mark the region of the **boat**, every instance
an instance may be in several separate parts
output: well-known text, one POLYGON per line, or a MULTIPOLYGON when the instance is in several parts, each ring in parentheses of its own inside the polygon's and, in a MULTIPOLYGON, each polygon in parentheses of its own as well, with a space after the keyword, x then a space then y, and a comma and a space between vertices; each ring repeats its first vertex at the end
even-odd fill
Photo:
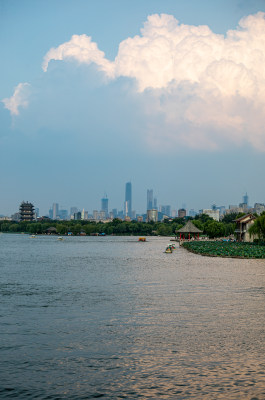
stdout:
POLYGON ((59 236, 57 240, 63 240, 63 237, 61 236, 59 236))
POLYGON ((165 251, 165 253, 171 253, 174 251, 170 248, 172 247, 167 247, 165 251))
POLYGON ((32 238, 33 238, 37 237, 34 235, 29 236, 32 238))
POLYGON ((146 238, 144 237, 139 237, 138 241, 141 242, 146 242, 146 238))

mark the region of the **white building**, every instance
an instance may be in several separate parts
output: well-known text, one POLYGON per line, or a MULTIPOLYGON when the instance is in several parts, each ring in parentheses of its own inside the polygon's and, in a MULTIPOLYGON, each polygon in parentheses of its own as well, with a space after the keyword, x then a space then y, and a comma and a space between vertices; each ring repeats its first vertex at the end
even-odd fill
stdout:
POLYGON ((216 221, 219 221, 220 219, 220 211, 218 210, 207 209, 203 209, 202 212, 202 213, 207 215, 212 218, 216 221))

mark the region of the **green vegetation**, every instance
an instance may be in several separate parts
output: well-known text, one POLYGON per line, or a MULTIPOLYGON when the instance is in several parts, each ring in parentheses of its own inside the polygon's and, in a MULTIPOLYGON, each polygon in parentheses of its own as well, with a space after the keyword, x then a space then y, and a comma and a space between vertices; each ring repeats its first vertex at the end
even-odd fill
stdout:
POLYGON ((212 241, 196 241, 192 242, 184 242, 183 247, 192 252, 203 255, 209 256, 224 257, 247 258, 265 258, 265 246, 257 243, 242 243, 234 242, 212 241))
POLYGON ((257 235, 260 240, 265 241, 265 212, 263 212, 254 222, 254 224, 250 227, 249 231, 250 235, 257 235))
MULTIPOLYGON (((23 232, 33 234, 43 234, 48 233, 49 228, 55 228, 57 233, 60 235, 64 235, 71 231, 73 235, 85 234, 88 235, 95 233, 103 233, 107 235, 139 235, 146 236, 150 235, 171 236, 175 236, 175 231, 184 226, 187 221, 185 218, 177 218, 156 223, 152 222, 149 223, 133 221, 129 222, 122 221, 117 218, 110 222, 107 223, 86 221, 81 220, 61 221, 46 220, 34 222, 26 222, 0 221, 0 232, 7 232, 18 233, 23 232)), ((211 238, 218 237, 228 236, 234 233, 235 225, 230 219, 226 222, 217 222, 205 214, 200 216, 196 216, 195 219, 189 218, 203 233, 211 238)))

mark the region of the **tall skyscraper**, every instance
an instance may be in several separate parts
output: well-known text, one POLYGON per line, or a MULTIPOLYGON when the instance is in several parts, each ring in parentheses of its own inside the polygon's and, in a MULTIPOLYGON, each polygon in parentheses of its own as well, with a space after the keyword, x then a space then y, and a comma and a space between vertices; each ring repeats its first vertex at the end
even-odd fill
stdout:
POLYGON ((148 188, 147 193, 147 210, 152 210, 153 208, 153 190, 151 189, 149 190, 148 188))
POLYGON ((131 182, 127 182, 125 188, 125 195, 124 212, 124 216, 128 216, 131 217, 132 215, 132 186, 131 182))
POLYGON ((247 193, 243 196, 243 203, 247 205, 248 207, 248 201, 249 201, 247 193))
POLYGON ((52 219, 55 220, 58 216, 59 211, 59 207, 58 203, 53 203, 52 210, 52 219))
POLYGON ((105 218, 108 218, 108 201, 107 194, 105 194, 103 198, 101 200, 101 211, 105 212, 105 218))

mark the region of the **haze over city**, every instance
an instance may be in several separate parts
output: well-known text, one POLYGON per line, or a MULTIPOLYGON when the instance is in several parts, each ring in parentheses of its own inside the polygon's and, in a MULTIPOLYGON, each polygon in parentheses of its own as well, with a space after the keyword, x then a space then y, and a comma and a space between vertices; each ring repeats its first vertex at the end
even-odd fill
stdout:
POLYGON ((100 200, 106 192, 109 199, 109 208, 123 209, 125 182, 131 181, 133 189, 133 209, 140 213, 146 212, 146 189, 152 188, 160 204, 169 204, 174 208, 200 209, 209 207, 214 203, 220 206, 239 203, 244 193, 248 192, 251 202, 265 203, 265 188, 262 181, 262 175, 265 168, 265 13, 265 2, 261 0, 251 1, 180 1, 162 0, 125 2, 121 1, 77 1, 2 0, 0 4, 1 76, 0 95, 1 191, 0 214, 9 215, 17 211, 22 200, 31 201, 44 215, 55 201, 67 209, 74 206, 91 210, 100 208, 100 200))

